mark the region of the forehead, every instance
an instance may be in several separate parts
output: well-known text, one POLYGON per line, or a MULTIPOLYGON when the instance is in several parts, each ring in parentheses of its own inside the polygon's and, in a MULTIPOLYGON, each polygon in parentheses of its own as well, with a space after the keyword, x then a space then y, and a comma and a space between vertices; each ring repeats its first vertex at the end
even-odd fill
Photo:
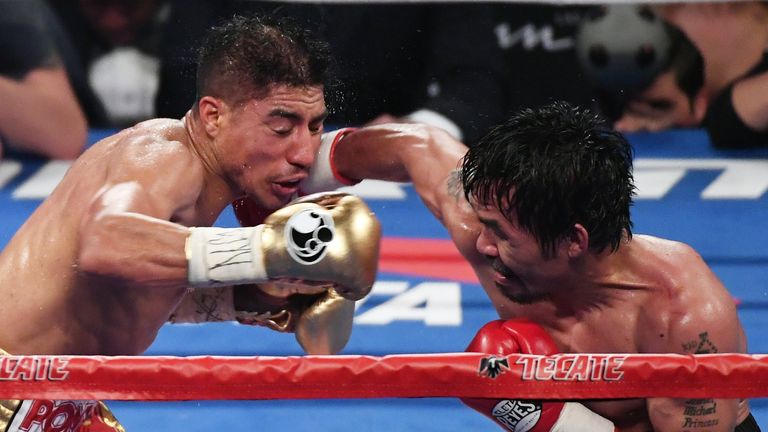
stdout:
POLYGON ((500 226, 504 225, 508 225, 513 227, 517 226, 517 219, 515 210, 511 207, 506 213, 501 211, 501 209, 497 206, 495 202, 489 203, 481 203, 472 198, 470 202, 473 209, 478 218, 484 223, 493 222, 500 226))
POLYGON ((311 117, 322 114, 325 110, 324 92, 322 86, 290 86, 282 84, 271 86, 268 91, 263 97, 256 99, 251 99, 245 103, 245 109, 249 111, 265 112, 268 113, 276 109, 283 109, 298 114, 304 114, 311 117))

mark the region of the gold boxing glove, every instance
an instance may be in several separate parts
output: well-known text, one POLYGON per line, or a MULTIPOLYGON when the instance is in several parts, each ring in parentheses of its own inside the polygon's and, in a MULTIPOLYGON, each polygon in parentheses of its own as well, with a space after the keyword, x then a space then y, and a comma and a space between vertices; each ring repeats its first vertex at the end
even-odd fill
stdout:
POLYGON ((312 294, 323 292, 329 286, 334 286, 339 295, 351 300, 361 299, 370 292, 376 276, 381 230, 379 221, 362 200, 350 194, 331 192, 306 196, 271 214, 264 223, 255 227, 229 228, 191 228, 187 242, 188 276, 190 287, 210 287, 281 280, 300 282, 286 285, 269 294, 284 297, 295 293, 312 294))
POLYGON ((355 303, 342 297, 331 288, 324 288, 321 293, 312 295, 296 294, 285 297, 272 296, 269 292, 283 292, 297 287, 285 287, 283 283, 276 281, 257 285, 251 284, 209 289, 197 289, 189 291, 168 320, 172 323, 194 323, 224 321, 235 321, 245 325, 259 325, 281 332, 294 332, 297 340, 307 354, 316 355, 336 354, 344 348, 350 337, 354 315, 355 303))
POLYGON ((345 347, 351 335, 355 308, 355 302, 342 297, 331 287, 323 294, 316 295, 317 299, 300 315, 295 328, 295 335, 297 340, 307 354, 318 355, 326 355, 338 353, 345 347))
POLYGON ((283 289, 280 282, 264 284, 239 286, 234 288, 235 319, 242 324, 265 326, 280 332, 294 332, 297 340, 307 354, 316 355, 325 355, 336 354, 342 350, 350 338, 355 307, 354 301, 343 298, 332 288, 327 288, 323 293, 312 295, 295 294, 288 297, 276 297, 267 292, 283 289))

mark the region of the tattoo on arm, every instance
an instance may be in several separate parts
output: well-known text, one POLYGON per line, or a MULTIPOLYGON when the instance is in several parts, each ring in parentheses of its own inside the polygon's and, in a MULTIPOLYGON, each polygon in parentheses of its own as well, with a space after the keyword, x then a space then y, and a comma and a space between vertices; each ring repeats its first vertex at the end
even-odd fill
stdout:
POLYGON ((711 417, 717 415, 717 403, 712 399, 691 399, 685 401, 684 412, 684 417, 682 427, 687 430, 689 429, 710 428, 719 424, 719 419, 711 417))
MULTIPOLYGON (((717 404, 715 400, 711 399, 690 399, 685 401, 684 407, 682 428, 685 430, 693 430, 705 428, 711 428, 719 424, 719 419, 716 417, 717 413, 717 404)), ((710 339, 707 331, 704 331, 699 334, 699 339, 688 341, 682 345, 683 351, 696 354, 717 353, 718 349, 710 339)))
POLYGON ((225 287, 218 288, 204 290, 199 296, 195 296, 196 312, 204 317, 202 321, 210 322, 225 321, 226 319, 220 315, 220 303, 225 292, 225 287))
POLYGON ((185 298, 174 313, 169 317, 169 322, 174 323, 192 323, 209 322, 228 321, 232 319, 221 315, 228 298, 226 291, 228 287, 217 287, 219 288, 196 289, 187 293, 185 298))
POLYGON ((449 194, 457 201, 462 198, 463 193, 463 189, 460 176, 461 176, 461 169, 455 169, 451 171, 447 180, 447 186, 449 194))
POLYGON ((705 331, 699 334, 699 339, 690 341, 683 344, 682 347, 685 352, 690 352, 696 354, 718 353, 717 347, 713 344, 711 340, 709 339, 708 332, 705 331))

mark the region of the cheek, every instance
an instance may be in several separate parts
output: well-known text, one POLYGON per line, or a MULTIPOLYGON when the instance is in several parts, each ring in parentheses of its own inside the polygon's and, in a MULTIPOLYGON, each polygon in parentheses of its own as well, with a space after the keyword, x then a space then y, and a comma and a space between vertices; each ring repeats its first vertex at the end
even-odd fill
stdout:
POLYGON ((248 143, 244 143, 240 148, 234 150, 233 153, 241 163, 253 168, 265 169, 277 161, 279 161, 279 151, 273 143, 262 141, 253 141, 248 143))
POLYGON ((500 254, 505 265, 511 267, 515 267, 516 272, 525 273, 534 272, 541 267, 545 263, 540 250, 536 245, 507 245, 500 249, 500 254))
POLYGON ((499 246, 499 254, 503 263, 509 267, 517 267, 524 266, 531 261, 528 253, 525 249, 506 243, 499 246))

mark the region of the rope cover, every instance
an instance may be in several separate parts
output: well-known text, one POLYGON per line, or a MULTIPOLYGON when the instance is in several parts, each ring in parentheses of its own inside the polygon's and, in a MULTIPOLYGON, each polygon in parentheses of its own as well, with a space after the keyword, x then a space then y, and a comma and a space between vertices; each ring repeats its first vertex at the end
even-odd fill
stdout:
POLYGON ((667 354, 560 354, 552 356, 522 355, 496 357, 475 353, 446 353, 390 356, 216 357, 9 356, 0 358, 0 399, 185 400, 225 400, 451 397, 519 398, 534 399, 586 399, 667 397, 700 398, 708 397, 739 398, 768 396, 768 355, 726 354, 685 355, 667 354))

